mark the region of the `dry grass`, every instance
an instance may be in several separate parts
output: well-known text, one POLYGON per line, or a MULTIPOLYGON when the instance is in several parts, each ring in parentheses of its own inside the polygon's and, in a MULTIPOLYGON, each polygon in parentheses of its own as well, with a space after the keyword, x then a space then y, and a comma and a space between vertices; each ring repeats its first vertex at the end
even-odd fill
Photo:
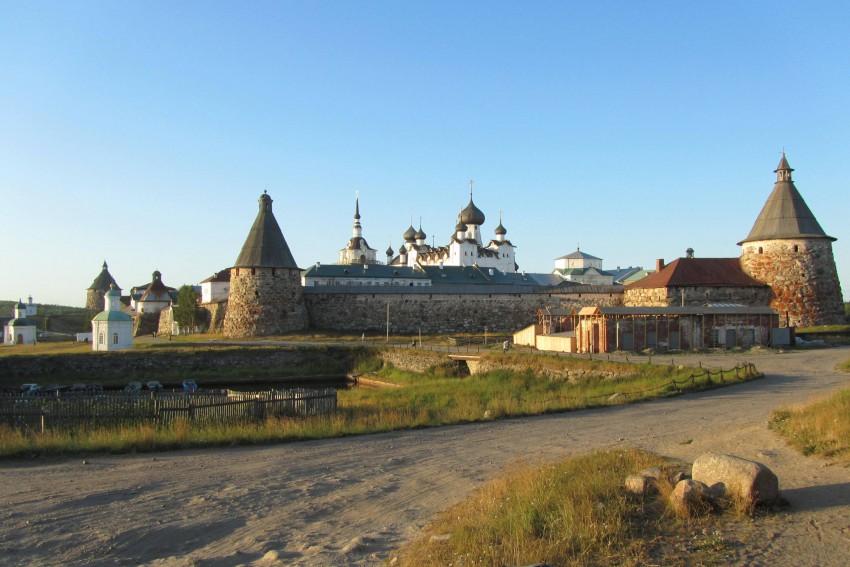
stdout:
MULTIPOLYGON (((85 429, 39 433, 22 433, 0 428, 0 456, 12 457, 100 452, 137 452, 208 446, 245 445, 383 432, 395 430, 465 423, 627 403, 718 386, 718 382, 705 376, 685 382, 693 369, 642 365, 628 365, 636 375, 619 379, 604 378, 601 374, 587 373, 580 381, 552 380, 536 375, 530 370, 519 372, 502 370, 461 378, 434 373, 420 374, 387 368, 379 371, 376 376, 384 381, 401 384, 402 388, 384 389, 358 388, 339 392, 339 410, 335 416, 271 420, 262 424, 202 424, 192 427, 164 427, 129 425, 121 428, 85 429), (677 388, 671 384, 676 379, 683 385, 677 388)), ((586 365, 587 361, 556 359, 545 363, 586 365)), ((370 369, 378 363, 365 354, 359 368, 370 369)), ((736 378, 734 373, 723 380, 726 384, 754 378, 743 376, 736 378)), ((598 370, 610 368, 609 363, 593 362, 598 370)))
POLYGON ((769 423, 770 428, 780 434, 790 445, 806 455, 812 455, 844 461, 850 461, 850 389, 846 389, 801 406, 780 408, 772 413, 769 423))
POLYGON ((668 505, 666 496, 673 488, 669 482, 662 486, 662 493, 656 498, 643 499, 627 493, 623 487, 624 477, 648 467, 659 467, 668 471, 678 466, 656 455, 633 449, 622 449, 595 453, 548 464, 516 464, 502 476, 489 482, 466 500, 441 513, 424 531, 423 536, 398 550, 398 564, 404 566, 482 565, 487 566, 544 564, 561 566, 573 565, 724 564, 724 552, 731 547, 716 528, 718 515, 689 513, 682 517, 668 505))

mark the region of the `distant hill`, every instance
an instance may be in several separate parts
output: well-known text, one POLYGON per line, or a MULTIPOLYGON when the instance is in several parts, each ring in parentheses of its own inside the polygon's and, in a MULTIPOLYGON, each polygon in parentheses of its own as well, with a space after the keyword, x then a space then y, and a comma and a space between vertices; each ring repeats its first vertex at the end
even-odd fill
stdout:
MULTIPOLYGON (((46 331, 58 333, 71 334, 79 332, 91 332, 90 322, 93 315, 86 308, 44 304, 38 304, 38 314, 32 318, 36 321, 38 332, 46 331)), ((17 303, 17 300, 0 300, 0 325, 4 324, 14 316, 14 308, 17 303)))

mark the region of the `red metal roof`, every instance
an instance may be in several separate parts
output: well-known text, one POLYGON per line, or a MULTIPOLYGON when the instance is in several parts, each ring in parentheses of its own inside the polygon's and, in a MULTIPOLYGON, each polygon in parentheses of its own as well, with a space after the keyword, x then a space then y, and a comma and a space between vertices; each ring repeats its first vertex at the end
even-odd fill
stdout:
POLYGON ((742 269, 738 258, 679 258, 669 264, 659 271, 626 286, 625 289, 649 289, 653 288, 706 286, 721 287, 725 286, 746 287, 764 287, 768 284, 759 281, 746 274, 742 269))

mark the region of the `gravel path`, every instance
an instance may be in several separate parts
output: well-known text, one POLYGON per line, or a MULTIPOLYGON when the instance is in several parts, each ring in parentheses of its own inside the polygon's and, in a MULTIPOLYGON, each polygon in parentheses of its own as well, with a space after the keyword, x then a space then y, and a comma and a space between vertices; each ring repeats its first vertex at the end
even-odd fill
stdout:
POLYGON ((789 509, 765 521, 741 526, 756 539, 736 558, 739 565, 804 566, 850 564, 850 468, 799 456, 765 428, 770 411, 779 406, 798 403, 850 384, 850 375, 834 370, 836 364, 850 357, 850 347, 763 355, 719 355, 675 358, 679 361, 726 369, 741 361, 752 362, 767 375, 766 379, 722 389, 633 405, 471 425, 254 448, 186 451, 137 456, 101 456, 88 459, 60 459, 0 463, 0 564, 5 565, 359 565, 380 565, 398 544, 415 536, 432 515, 468 495, 470 491, 517 459, 553 459, 602 447, 635 446, 690 461, 705 451, 727 452, 763 462, 776 472, 789 509))

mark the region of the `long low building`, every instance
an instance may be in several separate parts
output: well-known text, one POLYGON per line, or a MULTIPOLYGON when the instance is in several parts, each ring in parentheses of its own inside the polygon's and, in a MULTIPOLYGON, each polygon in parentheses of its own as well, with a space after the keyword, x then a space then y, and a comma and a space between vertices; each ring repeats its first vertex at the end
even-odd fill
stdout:
MULTIPOLYGON (((775 331, 779 326, 779 315, 767 306, 709 305, 705 306, 663 307, 584 307, 578 312, 575 332, 576 348, 579 353, 605 353, 618 351, 667 350, 694 350, 704 348, 725 348, 761 346, 768 346, 781 340, 775 331)), ((788 344, 789 340, 783 338, 782 343, 788 344)))
POLYGON ((779 315, 768 306, 747 306, 728 304, 720 305, 715 304, 702 306, 662 307, 585 306, 576 311, 572 309, 538 309, 538 323, 514 334, 514 344, 532 346, 540 350, 585 353, 608 353, 620 351, 638 352, 647 349, 661 352, 675 350, 695 350, 703 348, 724 348, 789 345, 793 339, 790 328, 779 328, 779 315))

